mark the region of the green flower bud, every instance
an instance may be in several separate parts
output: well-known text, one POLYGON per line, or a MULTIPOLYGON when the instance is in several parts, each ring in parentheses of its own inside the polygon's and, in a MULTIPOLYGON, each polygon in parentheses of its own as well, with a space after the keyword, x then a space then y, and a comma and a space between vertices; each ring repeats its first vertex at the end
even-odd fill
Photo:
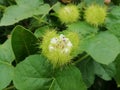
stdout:
POLYGON ((78 50, 79 43, 79 39, 78 34, 73 32, 69 32, 65 35, 61 34, 60 35, 56 33, 56 31, 54 30, 52 31, 50 31, 46 32, 43 38, 43 40, 41 46, 42 50, 42 54, 48 58, 53 65, 54 67, 59 66, 61 66, 65 64, 69 63, 74 56, 76 50, 78 50))
POLYGON ((70 23, 76 22, 79 18, 80 14, 79 15, 79 10, 76 5, 69 5, 62 7, 58 12, 58 16, 60 20, 62 23, 67 23, 65 24, 70 23))
POLYGON ((106 14, 106 8, 104 7, 102 7, 98 5, 92 5, 88 7, 85 11, 85 20, 89 23, 95 26, 97 26, 103 24, 105 20, 107 12, 106 14))

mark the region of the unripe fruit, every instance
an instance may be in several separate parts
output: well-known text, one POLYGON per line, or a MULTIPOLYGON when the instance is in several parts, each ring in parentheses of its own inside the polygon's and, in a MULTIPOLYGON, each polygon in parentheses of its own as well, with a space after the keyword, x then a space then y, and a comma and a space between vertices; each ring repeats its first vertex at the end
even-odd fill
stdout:
POLYGON ((67 23, 65 24, 70 23, 76 22, 79 18, 79 10, 77 6, 75 5, 69 5, 62 7, 58 12, 58 16, 60 20, 62 23, 67 23))
POLYGON ((73 32, 68 32, 66 35, 60 34, 61 35, 57 34, 58 33, 54 30, 46 32, 44 36, 43 35, 43 40, 41 45, 40 46, 41 50, 42 48, 42 54, 47 57, 49 61, 53 64, 54 67, 58 67, 66 64, 69 63, 74 56, 74 53, 78 50, 79 46, 79 38, 78 34, 73 32))
POLYGON ((88 7, 85 11, 85 16, 84 17, 87 22, 95 26, 97 26, 103 24, 105 20, 107 12, 106 13, 106 8, 104 7, 102 7, 98 5, 92 5, 88 7))

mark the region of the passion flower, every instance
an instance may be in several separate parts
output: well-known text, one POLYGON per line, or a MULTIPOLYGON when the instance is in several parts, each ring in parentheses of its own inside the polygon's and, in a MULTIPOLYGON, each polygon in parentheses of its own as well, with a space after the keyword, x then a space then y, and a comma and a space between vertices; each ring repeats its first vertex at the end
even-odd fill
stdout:
POLYGON ((69 5, 65 6, 61 8, 60 9, 58 12, 58 16, 60 20, 62 23, 67 23, 65 24, 69 23, 72 23, 78 20, 79 18, 79 14, 80 16, 79 11, 79 10, 77 6, 75 5, 69 5))
POLYGON ((46 32, 43 38, 43 40, 41 46, 42 50, 42 54, 48 58, 53 65, 54 67, 63 65, 69 63, 74 56, 75 51, 79 50, 78 49, 79 43, 79 38, 77 34, 78 33, 70 32, 65 35, 63 34, 57 34, 55 30, 52 31, 50 31, 46 32))
POLYGON ((105 20, 107 12, 106 14, 106 8, 104 7, 102 7, 98 5, 92 5, 88 7, 85 11, 85 17, 84 17, 87 22, 93 25, 97 26, 103 24, 105 20))

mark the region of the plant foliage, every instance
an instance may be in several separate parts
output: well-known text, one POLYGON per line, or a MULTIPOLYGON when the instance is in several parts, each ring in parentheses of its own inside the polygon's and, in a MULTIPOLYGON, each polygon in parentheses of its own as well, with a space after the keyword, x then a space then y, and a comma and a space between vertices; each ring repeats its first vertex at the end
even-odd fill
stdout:
MULTIPOLYGON (((101 86, 99 90, 103 90, 101 88, 103 84, 98 78, 105 81, 110 81, 114 80, 117 85, 116 87, 120 87, 120 25, 120 4, 119 0, 112 0, 108 2, 107 0, 0 0, 0 62, 0 90, 88 90, 95 90, 94 85, 98 82, 101 86)), ((111 90, 110 88, 106 90, 111 90)))

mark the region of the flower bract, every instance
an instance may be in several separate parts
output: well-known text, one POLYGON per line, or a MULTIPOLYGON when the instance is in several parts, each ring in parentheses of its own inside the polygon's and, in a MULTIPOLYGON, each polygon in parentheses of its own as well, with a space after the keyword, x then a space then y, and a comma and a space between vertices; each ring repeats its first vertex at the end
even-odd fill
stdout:
POLYGON ((41 44, 42 52, 50 61, 53 65, 53 66, 57 67, 55 66, 59 66, 69 63, 73 57, 76 50, 78 50, 79 42, 79 35, 78 37, 77 33, 72 32, 68 32, 66 35, 62 34, 56 34, 58 33, 54 30, 46 32, 43 38, 42 45, 41 44))
POLYGON ((65 24, 70 23, 76 22, 79 18, 79 14, 80 16, 79 11, 79 10, 77 6, 75 5, 69 5, 65 6, 61 8, 60 9, 58 12, 58 16, 60 20, 62 23, 67 23, 65 24))
POLYGON ((97 26, 103 24, 105 20, 107 12, 106 14, 106 8, 98 5, 94 5, 94 4, 90 6, 85 10, 85 16, 84 17, 87 22, 95 26, 97 26))

